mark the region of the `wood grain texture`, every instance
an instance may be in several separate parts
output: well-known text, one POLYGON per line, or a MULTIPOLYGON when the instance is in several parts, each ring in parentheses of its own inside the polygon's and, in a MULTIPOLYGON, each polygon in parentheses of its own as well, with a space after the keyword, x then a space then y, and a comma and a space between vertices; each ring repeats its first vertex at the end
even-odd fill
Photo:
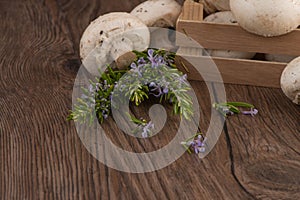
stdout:
POLYGON ((193 20, 197 21, 199 20, 203 20, 203 5, 199 3, 197 3, 193 1, 187 0, 189 1, 185 1, 181 14, 180 14, 178 23, 180 23, 180 20, 193 20))
POLYGON ((193 48, 184 48, 184 52, 180 52, 181 57, 178 57, 178 63, 181 64, 180 68, 183 72, 187 73, 190 80, 203 80, 203 75, 212 82, 221 82, 218 78, 219 74, 221 74, 223 83, 227 83, 243 85, 250 85, 255 86, 276 88, 280 88, 280 78, 283 71, 287 64, 285 63, 274 62, 266 61, 248 60, 242 59, 235 59, 212 57, 207 57, 200 55, 195 54, 195 52, 201 52, 201 49, 193 48), (212 72, 210 68, 211 64, 212 60, 218 68, 218 70, 212 72), (200 68, 202 72, 200 76, 199 71, 200 68), (181 67, 185 65, 185 68, 181 67))
MULTIPOLYGON (((291 104, 279 89, 268 89, 252 87, 228 86, 227 93, 231 100, 244 100, 256 104, 261 113, 258 118, 244 117, 236 117, 230 118, 227 125, 229 129, 224 131, 214 150, 204 160, 199 160, 197 156, 185 154, 171 165, 158 171, 144 174, 132 174, 120 172, 105 166, 90 155, 80 141, 73 123, 65 120, 72 103, 71 98, 74 80, 80 64, 78 49, 80 37, 86 26, 99 15, 112 11, 129 11, 142 0, 122 1, 75 0, 65 1, 44 0, 11 1, 1 0, 0 5, 0 65, 1 69, 0 82, 0 199, 194 199, 281 199, 285 198, 299 199, 299 111, 299 107, 291 104)), ((159 138, 148 143, 126 139, 110 119, 104 126, 112 134, 116 133, 117 137, 113 137, 116 143, 135 150, 150 150, 157 148, 174 133, 172 128, 176 126, 176 119, 169 121, 167 126, 159 138)), ((201 127, 205 131, 209 123, 210 109, 210 100, 206 85, 201 82, 192 82, 202 109, 201 127)), ((149 105, 145 104, 138 110, 133 110, 138 115, 143 115, 148 111, 149 105)))
POLYGON ((258 108, 259 113, 256 117, 242 116, 234 116, 228 119, 226 125, 225 134, 230 147, 230 156, 233 163, 232 170, 241 184, 249 193, 254 194, 257 199, 300 199, 300 179, 299 175, 300 169, 300 142, 299 138, 300 128, 300 110, 298 106, 288 101, 281 91, 277 89, 227 85, 226 88, 228 96, 228 101, 234 101, 239 100, 247 102, 251 102, 258 108))
MULTIPOLYGON (((298 56, 300 55, 300 51, 295 44, 300 42, 300 29, 295 30, 288 34, 276 37, 270 37, 268 38, 252 34, 244 30, 240 26, 233 24, 220 24, 208 22, 189 20, 179 20, 177 24, 178 31, 185 33, 196 41, 200 44, 205 48, 209 49, 230 50, 246 52, 265 53, 276 54, 293 55, 298 56)), ((187 45, 184 40, 183 42, 179 40, 178 43, 181 47, 187 45)))

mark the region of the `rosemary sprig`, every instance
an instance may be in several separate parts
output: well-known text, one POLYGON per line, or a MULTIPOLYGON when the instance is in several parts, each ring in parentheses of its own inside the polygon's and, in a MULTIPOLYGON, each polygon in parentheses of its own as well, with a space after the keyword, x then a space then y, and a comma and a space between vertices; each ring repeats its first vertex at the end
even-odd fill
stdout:
POLYGON ((255 109, 255 106, 251 104, 243 102, 226 102, 224 103, 214 103, 212 106, 224 116, 226 117, 226 116, 235 114, 239 114, 241 113, 245 115, 251 115, 253 116, 257 114, 259 110, 255 109), (246 108, 251 109, 247 111, 241 110, 239 109, 242 108, 246 108))
POLYGON ((111 106, 117 108, 123 97, 127 98, 137 106, 149 98, 149 95, 153 95, 163 101, 163 100, 168 101, 173 104, 174 108, 173 109, 175 114, 179 114, 187 119, 191 119, 193 113, 191 97, 187 93, 191 88, 186 79, 186 76, 176 69, 174 64, 175 54, 162 50, 157 50, 149 49, 148 51, 140 52, 134 51, 138 58, 137 60, 132 63, 128 70, 119 71, 112 69, 109 65, 106 71, 102 74, 100 78, 96 79, 96 82, 90 81, 89 88, 82 88, 83 94, 77 101, 77 103, 67 118, 69 120, 80 121, 80 123, 89 122, 90 125, 96 116, 100 123, 107 119, 111 112, 111 106), (116 101, 112 106, 112 95, 116 101))

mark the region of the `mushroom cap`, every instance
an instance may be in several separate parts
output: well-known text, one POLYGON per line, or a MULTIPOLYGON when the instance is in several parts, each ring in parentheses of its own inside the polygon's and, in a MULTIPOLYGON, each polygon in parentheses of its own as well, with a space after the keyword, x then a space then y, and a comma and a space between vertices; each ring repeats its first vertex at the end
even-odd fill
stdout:
POLYGON ((181 6, 174 0, 149 0, 140 4, 131 11, 131 14, 139 18, 149 27, 175 27, 176 22, 181 12, 181 6))
MULTIPOLYGON (((254 57, 255 53, 249 52, 244 52, 228 50, 207 50, 207 52, 210 56, 217 57, 231 58, 246 59, 250 59, 254 57)), ((210 15, 205 18, 204 21, 209 22, 219 23, 226 24, 236 24, 237 22, 231 11, 221 11, 223 12, 218 12, 210 15)))
POLYGON ((236 18, 240 26, 249 32, 263 36, 267 37, 276 36, 282 35, 290 32, 296 29, 300 23, 300 0, 236 0, 230 0, 230 4, 231 10, 236 18))
POLYGON ((217 11, 229 11, 230 9, 230 7, 229 0, 199 0, 199 3, 202 3, 204 5, 204 9, 207 14, 211 14, 216 12, 217 11))
POLYGON ((229 11, 230 9, 230 5, 229 0, 205 0, 207 3, 213 5, 217 10, 222 11, 229 11))
POLYGON ((270 54, 265 54, 265 59, 268 61, 280 62, 287 63, 291 62, 291 61, 297 57, 297 56, 286 55, 270 54))
POLYGON ((209 22, 219 23, 226 24, 236 24, 237 22, 237 21, 234 16, 232 12, 230 11, 221 11, 223 12, 218 12, 210 15, 205 18, 204 17, 204 21, 209 22))
MULTIPOLYGON (((114 44, 125 47, 125 46, 130 50, 136 50, 140 51, 144 50, 148 47, 150 40, 150 33, 147 27, 141 20, 136 17, 124 12, 112 12, 99 17, 95 20, 91 22, 84 32, 81 39, 80 44, 80 53, 81 59, 85 59, 90 52, 97 47, 101 48, 102 46, 105 48, 109 48, 109 44, 113 45, 114 44)), ((111 49, 106 49, 107 54, 111 49)))
POLYGON ((285 95, 295 103, 300 105, 300 57, 298 57, 291 62, 290 62, 284 70, 281 76, 281 81, 280 79, 281 84, 281 88, 285 95))
POLYGON ((149 46, 150 48, 161 49, 174 52, 176 48, 175 40, 175 36, 174 35, 176 34, 174 30, 169 29, 165 28, 150 28, 151 36, 151 41, 149 46))

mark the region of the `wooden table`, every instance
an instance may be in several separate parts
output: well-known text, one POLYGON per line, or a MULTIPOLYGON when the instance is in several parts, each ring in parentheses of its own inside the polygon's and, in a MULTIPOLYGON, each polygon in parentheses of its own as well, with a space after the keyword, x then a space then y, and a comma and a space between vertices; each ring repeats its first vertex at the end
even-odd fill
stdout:
MULTIPOLYGON (((133 174, 117 171, 102 164, 89 154, 79 139, 73 122, 67 122, 66 117, 72 105, 72 90, 77 71, 80 65, 78 45, 82 32, 91 20, 95 19, 98 15, 112 11, 129 11, 142 0, 121 1, 111 0, 71 0, 67 1, 41 0, 0 0, 0 89, 0 199, 204 199, 300 199, 300 108, 289 101, 279 89, 264 88, 233 85, 226 85, 226 90, 229 101, 244 101, 252 103, 259 109, 259 115, 255 117, 243 116, 233 116, 228 119, 223 132, 216 146, 206 158, 201 160, 195 155, 185 154, 169 166, 157 171, 143 174, 133 174)), ((209 123, 210 103, 206 85, 200 82, 191 82, 197 94, 203 113, 201 120, 201 128, 205 131, 209 123)), ((137 142, 136 148, 146 151, 160 147, 172 135, 176 120, 171 118, 159 137, 150 141, 137 142)), ((111 120, 104 125, 118 135, 112 139, 117 143, 123 144, 125 148, 130 148, 129 142, 124 144, 120 131, 114 127, 111 120)), ((146 112, 147 104, 135 111, 142 113, 146 112)))

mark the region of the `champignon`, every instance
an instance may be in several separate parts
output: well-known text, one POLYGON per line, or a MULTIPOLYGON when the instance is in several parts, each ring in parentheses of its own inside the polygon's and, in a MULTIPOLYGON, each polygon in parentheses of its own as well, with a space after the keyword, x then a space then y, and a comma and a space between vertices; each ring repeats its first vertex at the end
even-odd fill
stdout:
MULTIPOLYGON (((95 58, 96 62, 99 67, 103 67, 103 65, 109 64, 120 56, 128 52, 133 50, 142 51, 149 47, 150 39, 150 33, 148 27, 138 18, 127 13, 121 12, 114 12, 99 17, 95 20, 87 27, 82 36, 80 43, 80 55, 82 60, 85 60, 91 52, 95 58)), ((95 65, 91 64, 93 58, 89 58, 84 64, 88 71, 93 74, 98 73, 95 65)))
POLYGON ((300 57, 297 57, 297 58, 290 62, 284 70, 281 76, 281 81, 280 79, 281 84, 281 88, 282 90, 289 99, 290 99, 296 104, 300 105, 300 57))
POLYGON ((230 9, 229 0, 200 0, 201 1, 198 1, 204 5, 204 9, 207 14, 211 14, 216 12, 217 11, 229 11, 230 9))
POLYGON ((292 60, 296 58, 296 56, 285 55, 271 54, 265 54, 265 59, 268 61, 279 62, 288 63, 292 61, 292 60))
POLYGON ((205 0, 209 3, 210 3, 215 6, 217 10, 222 11, 229 11, 230 9, 230 4, 229 2, 231 1, 227 0, 205 0))
POLYGON ((137 58, 136 54, 134 52, 130 51, 131 52, 128 52, 120 56, 115 60, 116 66, 118 69, 122 70, 126 70, 130 64, 136 60, 137 58))
MULTIPOLYGON (((247 52, 243 52, 227 50, 207 50, 207 52, 210 56, 217 57, 233 58, 246 59, 250 59, 254 57, 255 53, 247 52)), ((204 21, 209 22, 219 23, 226 24, 236 24, 237 22, 234 17, 231 11, 225 11, 221 12, 218 12, 210 15, 205 18, 204 21)))
POLYGON ((139 18, 149 27, 175 27, 175 26, 177 19, 181 12, 181 6, 174 0, 149 0, 142 3, 136 7, 131 11, 131 14, 139 18))
POLYGON ((164 28, 150 28, 151 35, 151 39, 150 46, 152 48, 160 49, 164 49, 168 51, 175 51, 176 47, 175 42, 175 38, 172 38, 172 35, 174 35, 176 31, 164 28))
POLYGON ((296 29, 300 23, 300 0, 236 0, 230 0, 230 7, 240 26, 246 30, 252 33, 267 37, 276 36, 282 35, 290 32, 296 29))

